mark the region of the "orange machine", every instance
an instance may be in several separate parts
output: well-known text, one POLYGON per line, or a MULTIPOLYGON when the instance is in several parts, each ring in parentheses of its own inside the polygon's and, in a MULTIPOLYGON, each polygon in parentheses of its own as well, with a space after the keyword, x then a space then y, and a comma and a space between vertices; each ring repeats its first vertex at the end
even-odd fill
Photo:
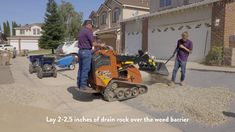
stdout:
POLYGON ((92 59, 92 66, 91 71, 89 77, 89 83, 88 85, 98 92, 102 93, 104 97, 105 100, 109 101, 124 100, 138 96, 138 95, 146 93, 148 89, 146 85, 142 84, 142 80, 140 72, 134 65, 134 63, 133 58, 129 58, 128 56, 123 56, 119 55, 113 50, 106 47, 96 51, 93 56, 92 59))

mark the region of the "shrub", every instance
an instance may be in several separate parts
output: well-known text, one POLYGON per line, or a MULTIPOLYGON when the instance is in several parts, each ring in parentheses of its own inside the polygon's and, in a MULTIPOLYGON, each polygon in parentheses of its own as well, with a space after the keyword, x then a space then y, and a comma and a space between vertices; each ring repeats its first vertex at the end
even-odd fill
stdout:
POLYGON ((204 62, 208 65, 222 65, 224 59, 223 54, 223 47, 221 46, 213 46, 206 57, 206 62, 204 62))

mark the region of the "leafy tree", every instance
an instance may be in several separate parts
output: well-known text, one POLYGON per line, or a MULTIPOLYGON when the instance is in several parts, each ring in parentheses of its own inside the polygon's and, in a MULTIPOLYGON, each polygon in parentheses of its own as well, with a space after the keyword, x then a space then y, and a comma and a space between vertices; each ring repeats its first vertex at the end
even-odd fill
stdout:
POLYGON ((58 8, 56 3, 55 0, 48 0, 44 23, 42 27, 43 30, 42 35, 39 40, 39 44, 40 48, 47 49, 52 49, 52 53, 54 51, 53 49, 57 48, 58 45, 62 43, 64 38, 64 34, 63 25, 61 21, 60 16, 58 12, 58 8))
POLYGON ((3 22, 3 33, 6 34, 7 32, 7 26, 5 22, 3 22))
POLYGON ((12 36, 15 36, 16 34, 15 28, 18 26, 16 22, 14 20, 12 23, 12 36))
POLYGON ((9 22, 7 20, 6 27, 6 31, 5 35, 8 37, 12 36, 11 35, 11 31, 9 22))
POLYGON ((63 27, 65 31, 65 37, 68 41, 69 40, 76 38, 79 31, 81 27, 82 20, 82 16, 83 16, 81 12, 79 12, 79 13, 75 11, 74 7, 70 2, 66 2, 63 0, 62 1, 62 2, 60 6, 59 7, 59 12, 62 23, 63 23, 63 27))

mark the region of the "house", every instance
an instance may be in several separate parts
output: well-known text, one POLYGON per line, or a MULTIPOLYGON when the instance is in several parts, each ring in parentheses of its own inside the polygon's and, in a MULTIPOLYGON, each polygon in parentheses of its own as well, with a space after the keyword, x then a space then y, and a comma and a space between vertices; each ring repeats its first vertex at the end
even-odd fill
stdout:
POLYGON ((39 48, 38 44, 39 44, 38 40, 42 34, 41 33, 42 29, 41 28, 42 24, 40 23, 35 23, 33 24, 27 24, 23 26, 17 27, 15 28, 16 34, 15 36, 12 36, 8 38, 8 42, 9 44, 14 46, 18 50, 20 51, 25 49, 30 50, 38 50, 39 48))
POLYGON ((143 15, 133 18, 128 19, 121 22, 122 44, 123 50, 127 50, 132 54, 136 53, 139 48, 150 53, 160 59, 166 59, 170 57, 176 47, 176 43, 179 38, 181 38, 181 32, 188 31, 190 35, 190 39, 194 42, 194 51, 188 60, 199 62, 203 61, 208 53, 212 46, 218 45, 224 47, 224 59, 226 65, 235 65, 235 50, 233 50, 235 44, 232 43, 229 38, 235 38, 230 36, 235 34, 235 13, 234 15, 235 8, 235 4, 234 0, 150 0, 150 14, 143 15))
POLYGON ((133 17, 149 13, 149 0, 106 0, 98 9, 97 11, 92 11, 89 17, 93 22, 93 23, 96 27, 95 31, 94 32, 98 37, 99 38, 106 43, 106 44, 111 46, 118 51, 121 47, 120 46, 120 21, 133 17))

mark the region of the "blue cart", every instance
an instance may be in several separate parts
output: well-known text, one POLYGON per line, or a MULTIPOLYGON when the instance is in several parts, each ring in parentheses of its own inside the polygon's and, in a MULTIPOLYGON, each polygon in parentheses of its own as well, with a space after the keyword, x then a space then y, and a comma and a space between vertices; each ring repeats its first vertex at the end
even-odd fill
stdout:
POLYGON ((76 57, 73 55, 69 55, 64 57, 63 57, 57 60, 56 61, 56 65, 60 68, 74 70, 75 68, 76 61, 76 57))

